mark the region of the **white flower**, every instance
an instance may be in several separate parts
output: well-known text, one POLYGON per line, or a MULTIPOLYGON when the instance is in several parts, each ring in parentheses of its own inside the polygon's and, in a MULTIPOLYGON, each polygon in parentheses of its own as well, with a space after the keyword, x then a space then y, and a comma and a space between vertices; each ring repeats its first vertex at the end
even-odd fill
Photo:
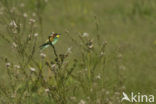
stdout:
POLYGON ((42 53, 40 53, 40 56, 43 58, 47 57, 46 56, 46 54, 42 53))
POLYGON ((33 11, 32 16, 35 17, 36 15, 35 11, 34 13, 33 11))
POLYGON ((45 92, 49 92, 50 91, 47 87, 47 89, 45 89, 45 92))
POLYGON ((28 17, 27 13, 24 13, 23 15, 26 19, 28 17))
POLYGON ((89 33, 86 33, 86 32, 82 34, 82 37, 88 37, 89 35, 89 33))
POLYGON ((72 100, 76 100, 76 97, 73 96, 69 98, 72 100))
POLYGON ((108 95, 111 93, 108 91, 105 92, 107 96, 108 95))
POLYGON ((96 76, 96 79, 101 79, 101 78, 100 74, 96 76))
POLYGON ((32 24, 30 23, 35 23, 36 21, 36 20, 31 18, 30 20, 29 18, 29 23, 32 24))
POLYGON ((49 1, 47 0, 43 0, 47 3, 49 1))
POLYGON ((34 72, 36 69, 32 67, 30 67, 30 70, 34 72))
POLYGON ((14 20, 12 20, 9 25, 10 26, 16 28, 17 28, 17 25, 14 20))
POLYGON ((8 62, 6 63, 6 67, 10 67, 11 64, 8 62))
POLYGON ((95 46, 92 44, 88 46, 90 49, 91 49, 95 46))
POLYGON ((101 54, 102 57, 104 54, 104 52, 99 53, 101 54))
POLYGON ((68 48, 66 53, 72 53, 71 49, 72 51, 72 47, 71 47, 69 48, 68 48))
POLYGON ((24 3, 21 3, 20 6, 21 7, 23 8, 25 5, 24 3))
POLYGON ((90 92, 93 92, 93 88, 90 88, 90 92))
POLYGON ((85 104, 87 103, 83 100, 79 100, 81 101, 77 104, 85 104))
POLYGON ((55 68, 56 66, 56 64, 54 64, 50 67, 55 68))
POLYGON ((86 68, 83 70, 88 71, 88 69, 86 68))
POLYGON ((20 69, 20 66, 18 65, 14 65, 15 68, 20 69))
POLYGON ((36 33, 35 32, 34 37, 36 37, 40 34, 36 33))
POLYGON ((32 35, 30 34, 29 33, 28 38, 31 40, 32 35))
POLYGON ((15 49, 17 46, 17 45, 14 41, 12 44, 15 49))
POLYGON ((122 65, 118 67, 120 68, 118 69, 125 70, 126 70, 126 67, 123 65, 122 65))

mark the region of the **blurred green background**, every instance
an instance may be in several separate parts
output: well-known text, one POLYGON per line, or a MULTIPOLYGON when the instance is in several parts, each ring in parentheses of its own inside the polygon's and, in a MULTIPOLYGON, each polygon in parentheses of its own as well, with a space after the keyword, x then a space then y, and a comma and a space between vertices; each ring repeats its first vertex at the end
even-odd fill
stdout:
MULTIPOLYGON (((62 34, 59 41, 56 45, 57 53, 61 53, 65 52, 68 47, 72 47, 73 51, 73 57, 79 56, 79 48, 74 45, 68 36, 64 35, 68 30, 72 37, 76 39, 79 33, 89 33, 89 36, 92 37, 93 41, 96 42, 95 35, 97 32, 97 27, 96 23, 98 23, 98 33, 101 36, 100 41, 102 42, 107 41, 106 54, 106 63, 103 67, 104 71, 104 77, 107 83, 106 84, 108 90, 115 91, 114 86, 118 86, 117 83, 120 78, 118 76, 118 69, 120 70, 120 74, 122 74, 122 85, 126 88, 125 92, 129 93, 134 92, 138 93, 139 92, 146 94, 152 94, 156 95, 156 58, 156 12, 156 1, 154 0, 92 0, 48 0, 41 16, 43 21, 42 32, 39 30, 36 31, 40 33, 39 36, 39 40, 37 46, 43 43, 47 38, 50 32, 57 32, 62 34)), ((0 52, 1 56, 6 56, 15 61, 14 58, 15 56, 12 54, 10 46, 7 42, 0 38, 0 52)), ((20 5, 22 2, 25 3, 25 8, 24 12, 28 12, 28 17, 32 14, 32 10, 35 8, 31 5, 31 1, 24 0, 12 5, 20 5)), ((3 70, 0 70, 0 79, 2 79, 0 83, 3 83, 5 79, 4 68, 3 64, 0 67, 3 70)), ((45 53, 49 54, 51 49, 47 49, 45 53)), ((0 31, 3 30, 1 27, 0 31)))

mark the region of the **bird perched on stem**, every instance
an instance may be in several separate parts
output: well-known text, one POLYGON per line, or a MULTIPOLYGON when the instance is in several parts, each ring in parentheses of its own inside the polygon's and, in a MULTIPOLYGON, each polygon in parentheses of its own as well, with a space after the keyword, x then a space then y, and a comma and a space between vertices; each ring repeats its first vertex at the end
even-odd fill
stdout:
POLYGON ((49 36, 47 41, 46 39, 46 42, 40 46, 41 51, 42 50, 50 46, 51 45, 57 44, 55 43, 57 42, 59 37, 60 37, 61 34, 55 33, 54 34, 53 31, 49 36))

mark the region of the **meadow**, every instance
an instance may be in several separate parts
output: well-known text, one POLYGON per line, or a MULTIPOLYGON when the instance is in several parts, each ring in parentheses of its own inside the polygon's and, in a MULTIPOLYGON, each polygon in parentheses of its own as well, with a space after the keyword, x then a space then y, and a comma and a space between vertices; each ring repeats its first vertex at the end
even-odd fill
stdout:
MULTIPOLYGON (((0 0, 0 104, 133 104, 132 103, 127 101, 121 102, 122 94, 124 92, 130 95, 131 92, 149 95, 156 95, 156 63, 155 65, 156 57, 156 13, 155 15, 156 8, 156 0, 75 0, 0 0), (58 42, 53 46, 41 51, 39 47, 45 42, 51 32, 61 33, 61 35, 58 42)), ((145 101, 140 104, 147 104, 145 101)), ((139 104, 136 102, 132 102, 135 104, 139 104)))

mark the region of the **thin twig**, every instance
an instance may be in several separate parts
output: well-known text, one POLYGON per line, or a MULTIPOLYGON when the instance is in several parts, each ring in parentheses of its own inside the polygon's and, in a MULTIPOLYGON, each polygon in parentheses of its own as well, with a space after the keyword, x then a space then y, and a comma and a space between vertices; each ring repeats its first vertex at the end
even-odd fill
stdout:
POLYGON ((50 42, 50 44, 52 47, 55 55, 58 60, 58 54, 57 56, 56 50, 53 44, 50 42))

